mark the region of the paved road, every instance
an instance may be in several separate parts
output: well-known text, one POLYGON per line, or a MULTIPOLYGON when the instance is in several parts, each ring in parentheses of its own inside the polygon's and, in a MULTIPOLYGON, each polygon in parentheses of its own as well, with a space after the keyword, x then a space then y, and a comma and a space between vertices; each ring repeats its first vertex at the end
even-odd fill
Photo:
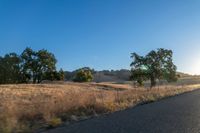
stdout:
POLYGON ((148 104, 140 106, 124 111, 118 112, 105 116, 101 116, 101 117, 88 120, 73 124, 66 127, 62 127, 48 131, 48 133, 200 133, 200 90, 184 94, 178 96, 165 99, 158 102, 148 104))

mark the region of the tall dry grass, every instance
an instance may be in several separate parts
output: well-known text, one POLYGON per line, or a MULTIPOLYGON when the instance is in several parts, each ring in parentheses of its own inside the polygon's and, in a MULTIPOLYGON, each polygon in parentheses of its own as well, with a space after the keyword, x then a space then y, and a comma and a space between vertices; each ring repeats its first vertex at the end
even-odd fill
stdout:
POLYGON ((138 88, 134 88, 129 85, 120 85, 105 83, 107 84, 87 84, 69 83, 65 84, 60 84, 26 85, 28 84, 20 85, 0 85, 0 133, 23 132, 32 132, 43 127, 52 127, 56 126, 60 124, 64 121, 76 121, 80 119, 104 113, 112 112, 134 106, 141 103, 153 101, 164 97, 171 96, 196 89, 200 87, 200 85, 170 86, 160 86, 152 89, 138 88))

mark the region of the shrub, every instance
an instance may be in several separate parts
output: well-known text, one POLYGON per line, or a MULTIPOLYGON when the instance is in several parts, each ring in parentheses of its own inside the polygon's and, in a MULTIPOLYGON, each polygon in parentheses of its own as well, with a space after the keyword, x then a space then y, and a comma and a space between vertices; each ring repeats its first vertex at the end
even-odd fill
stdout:
POLYGON ((73 81, 78 82, 91 82, 93 80, 93 76, 91 70, 88 68, 83 68, 78 70, 77 70, 76 74, 73 80, 73 81))
POLYGON ((49 127, 53 128, 58 126, 62 124, 62 120, 59 118, 53 118, 49 121, 48 125, 49 123, 49 127))

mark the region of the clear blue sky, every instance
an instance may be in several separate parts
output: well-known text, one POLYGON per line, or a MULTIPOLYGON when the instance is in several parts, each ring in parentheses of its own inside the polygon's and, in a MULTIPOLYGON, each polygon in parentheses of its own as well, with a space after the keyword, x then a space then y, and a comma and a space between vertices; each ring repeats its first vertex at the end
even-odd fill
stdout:
POLYGON ((195 74, 200 74, 200 0, 31 0, 0 0, 0 55, 10 52, 14 52, 21 53, 27 46, 36 50, 44 48, 54 53, 58 61, 58 68, 62 67, 65 70, 73 70, 84 66, 88 66, 98 70, 107 69, 113 69, 130 68, 129 66, 131 61, 130 57, 130 53, 137 52, 142 55, 153 49, 162 47, 174 50, 174 61, 177 66, 179 71, 195 74))

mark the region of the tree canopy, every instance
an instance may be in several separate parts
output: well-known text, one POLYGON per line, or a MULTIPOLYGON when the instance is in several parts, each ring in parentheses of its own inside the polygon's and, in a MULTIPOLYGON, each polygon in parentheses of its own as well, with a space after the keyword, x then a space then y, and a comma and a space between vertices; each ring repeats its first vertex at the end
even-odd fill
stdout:
POLYGON ((131 70, 131 79, 135 81, 140 85, 143 85, 143 82, 147 80, 150 80, 151 82, 151 87, 155 86, 156 84, 156 80, 159 80, 164 79, 168 81, 169 82, 177 81, 177 77, 176 73, 177 67, 174 65, 173 60, 172 58, 173 54, 172 50, 171 50, 160 48, 161 49, 153 50, 146 55, 147 56, 141 56, 136 53, 132 53, 131 55, 131 59, 132 57, 133 61, 130 66, 132 67, 131 70))
POLYGON ((46 50, 43 49, 38 51, 35 51, 30 48, 26 48, 22 53, 20 56, 15 53, 6 54, 4 57, 0 57, 0 84, 13 83, 28 83, 30 82, 35 83, 39 83, 43 81, 44 80, 64 80, 64 73, 61 69, 58 73, 56 70, 56 65, 57 61, 54 55, 46 50))
POLYGON ((46 50, 33 51, 32 49, 28 48, 26 48, 23 52, 21 56, 23 63, 23 71, 26 76, 27 74, 27 78, 32 77, 33 83, 39 83, 43 80, 45 80, 46 74, 47 73, 52 73, 56 71, 56 66, 55 66, 57 61, 56 60, 54 55, 46 50))

